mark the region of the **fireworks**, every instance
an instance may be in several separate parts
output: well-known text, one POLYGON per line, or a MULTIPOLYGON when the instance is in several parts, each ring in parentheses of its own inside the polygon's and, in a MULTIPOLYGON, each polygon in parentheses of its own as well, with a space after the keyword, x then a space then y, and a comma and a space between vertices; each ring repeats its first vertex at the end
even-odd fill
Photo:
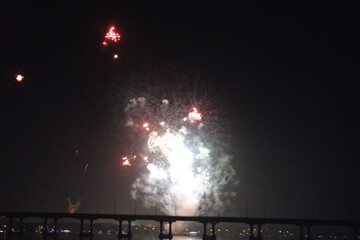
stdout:
MULTIPOLYGON (((120 40, 120 34, 116 32, 115 31, 115 27, 113 26, 112 25, 107 33, 106 33, 104 41, 102 42, 102 46, 104 47, 108 47, 111 42, 116 43, 120 40)), ((118 52, 117 54, 116 52, 112 54, 113 59, 117 60, 119 57, 118 52)))
MULTIPOLYGON (((120 40, 120 35, 114 31, 115 29, 114 25, 113 27, 112 25, 107 33, 106 32, 105 39, 112 40, 110 41, 116 42, 120 40)), ((104 43, 103 41, 103 45, 105 46, 104 43)), ((106 44, 108 43, 105 42, 106 44)))
POLYGON ((130 166, 128 167, 132 166, 131 161, 135 161, 136 159, 136 155, 132 155, 134 156, 130 156, 122 157, 122 162, 123 160, 122 165, 125 166, 130 166))
POLYGON ((71 198, 69 197, 67 197, 68 205, 68 210, 70 214, 74 214, 77 211, 81 204, 81 199, 78 199, 76 203, 73 204, 71 201, 71 198))
POLYGON ((200 121, 202 120, 202 114, 198 112, 196 108, 194 106, 192 113, 191 111, 188 115, 188 118, 191 122, 200 121))
POLYGON ((128 161, 127 157, 123 157, 122 159, 123 161, 122 165, 125 166, 131 166, 131 164, 129 160, 128 161))
POLYGON ((24 76, 20 74, 17 74, 15 79, 19 82, 23 82, 22 81, 24 78, 24 76))
MULTIPOLYGON (((188 108, 183 105, 181 110, 173 107, 168 99, 162 99, 158 101, 158 105, 148 105, 156 101, 138 97, 130 100, 125 109, 128 116, 126 126, 133 130, 131 134, 139 147, 137 151, 143 161, 136 162, 141 166, 145 166, 145 171, 132 185, 131 196, 135 199, 139 197, 144 200, 145 207, 153 207, 159 205, 166 214, 174 214, 175 207, 178 214, 189 215, 195 214, 201 201, 205 198, 210 198, 203 208, 211 209, 213 204, 220 208, 223 204, 220 196, 224 186, 235 173, 229 163, 229 156, 212 150, 211 142, 204 127, 203 114, 195 107, 188 108), (192 110, 186 114, 185 108, 192 110), (144 123, 143 118, 149 120, 144 123), (144 129, 147 131, 141 131, 137 129, 144 129)), ((135 163, 135 158, 123 157, 123 166, 130 166, 135 163)))
MULTIPOLYGON (((14 75, 14 80, 18 82, 19 84, 20 82, 20 84, 28 95, 30 95, 30 94, 25 85, 23 81, 25 77, 23 77, 25 76, 19 73, 21 71, 17 71, 19 72, 14 75)), ((10 86, 13 81, 12 79, 9 83, 9 88, 10 86)), ((7 92, 6 93, 7 95, 7 92)))
POLYGON ((145 131, 149 131, 150 130, 149 125, 150 124, 146 122, 143 124, 143 128, 147 130, 145 131))

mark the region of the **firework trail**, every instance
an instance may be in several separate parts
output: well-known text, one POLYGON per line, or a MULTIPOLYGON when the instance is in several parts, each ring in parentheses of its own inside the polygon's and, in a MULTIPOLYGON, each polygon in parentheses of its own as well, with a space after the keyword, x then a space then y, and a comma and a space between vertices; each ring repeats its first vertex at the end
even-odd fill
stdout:
POLYGON ((84 168, 81 179, 82 182, 83 179, 89 164, 87 163, 84 168))
POLYGON ((161 98, 149 92, 146 97, 142 96, 130 99, 125 107, 126 116, 125 125, 129 131, 130 140, 132 144, 129 148, 129 153, 136 154, 141 157, 137 158, 122 157, 123 165, 130 166, 136 163, 144 167, 144 171, 135 181, 132 185, 131 195, 133 199, 141 199, 145 207, 159 207, 161 211, 167 214, 192 215, 199 214, 215 214, 219 209, 224 207, 225 195, 230 195, 235 193, 226 193, 223 188, 232 180, 235 172, 231 166, 230 161, 231 157, 223 151, 220 134, 214 138, 214 134, 221 132, 216 129, 222 127, 216 123, 213 112, 206 115, 206 109, 201 108, 195 101, 187 100, 180 100, 176 97, 168 98, 161 98), (201 113, 201 109, 205 110, 205 114, 201 113))

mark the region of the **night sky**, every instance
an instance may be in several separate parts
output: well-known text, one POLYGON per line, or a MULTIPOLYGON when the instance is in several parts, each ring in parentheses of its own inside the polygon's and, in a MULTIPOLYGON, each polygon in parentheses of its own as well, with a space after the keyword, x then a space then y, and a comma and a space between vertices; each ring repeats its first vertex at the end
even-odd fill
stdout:
MULTIPOLYGON (((236 1, 100 1, 96 4, 65 1, 2 1, 0 5, 0 132, 0 210, 67 211, 66 197, 82 198, 82 212, 95 211, 97 202, 100 212, 112 212, 117 198, 118 212, 133 213, 134 204, 129 194, 130 186, 137 176, 139 169, 122 167, 120 159, 126 146, 120 129, 122 109, 117 106, 126 102, 126 92, 136 89, 130 79, 132 74, 148 76, 149 72, 161 73, 168 65, 181 75, 196 71, 207 82, 210 90, 224 104, 230 118, 223 123, 231 125, 230 151, 233 156, 232 162, 239 184, 227 187, 237 193, 222 215, 244 216, 247 202, 249 216, 324 218, 359 218, 360 155, 358 141, 360 135, 359 82, 360 5, 359 1, 250 1, 241 3, 236 1), (110 25, 115 25, 122 37, 116 46, 102 47, 104 36, 110 25), (22 84, 14 80, 15 73, 22 73, 25 77, 22 84), (90 163, 84 178, 80 181, 85 163, 90 163), (111 55, 116 51, 120 59, 114 60, 111 55)), ((153 213, 155 210, 145 210, 137 203, 139 213, 153 213)), ((176 86, 180 81, 169 78, 167 83, 176 86)))

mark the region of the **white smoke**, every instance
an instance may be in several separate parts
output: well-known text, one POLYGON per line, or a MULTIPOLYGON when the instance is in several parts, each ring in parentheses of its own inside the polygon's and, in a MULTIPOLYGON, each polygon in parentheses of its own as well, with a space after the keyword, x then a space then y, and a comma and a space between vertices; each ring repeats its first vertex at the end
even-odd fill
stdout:
POLYGON ((215 125, 210 121, 195 122, 185 120, 188 113, 194 106, 183 104, 172 105, 168 99, 138 97, 130 100, 125 108, 127 116, 125 125, 132 130, 128 133, 134 136, 131 141, 137 141, 133 145, 140 146, 134 151, 140 151, 140 155, 149 156, 149 160, 143 172, 131 186, 131 198, 136 199, 141 199, 146 208, 156 207, 168 214, 186 215, 215 214, 220 209, 224 208, 225 199, 235 194, 224 192, 224 187, 233 180, 235 172, 231 166, 231 157, 223 151, 222 146, 212 135, 218 131, 212 128, 221 127, 215 125), (144 121, 149 122, 151 131, 141 129, 144 121))

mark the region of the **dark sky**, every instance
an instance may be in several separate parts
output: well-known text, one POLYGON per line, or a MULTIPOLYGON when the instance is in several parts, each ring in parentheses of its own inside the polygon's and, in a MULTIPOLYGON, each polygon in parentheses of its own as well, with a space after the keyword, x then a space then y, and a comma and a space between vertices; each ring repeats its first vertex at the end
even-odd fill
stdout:
POLYGON ((232 189, 238 193, 225 213, 243 217, 247 201, 249 215, 256 216, 268 216, 279 217, 305 217, 328 218, 356 218, 360 217, 359 170, 359 80, 360 5, 358 1, 250 1, 246 2, 228 1, 113 1, 91 4, 87 2, 43 1, 2 1, 0 7, 0 77, 1 81, 0 124, 0 204, 2 210, 31 210, 66 211, 66 197, 83 198, 83 211, 94 211, 97 200, 101 212, 111 212, 116 198, 124 211, 134 207, 129 195, 129 186, 136 176, 136 169, 125 169, 120 166, 119 157, 123 144, 114 120, 114 91, 124 92, 128 75, 134 72, 141 75, 145 68, 159 66, 169 62, 178 71, 198 71, 229 103, 233 137, 231 146, 234 157, 233 162, 240 184, 232 189), (100 46, 109 25, 115 25, 123 37, 118 45, 104 49, 100 46), (14 75, 19 71, 25 75, 24 85, 14 82, 14 75), (83 166, 90 163, 84 180, 80 183, 83 166), (113 51, 119 52, 120 57, 116 62, 110 57, 113 51))

